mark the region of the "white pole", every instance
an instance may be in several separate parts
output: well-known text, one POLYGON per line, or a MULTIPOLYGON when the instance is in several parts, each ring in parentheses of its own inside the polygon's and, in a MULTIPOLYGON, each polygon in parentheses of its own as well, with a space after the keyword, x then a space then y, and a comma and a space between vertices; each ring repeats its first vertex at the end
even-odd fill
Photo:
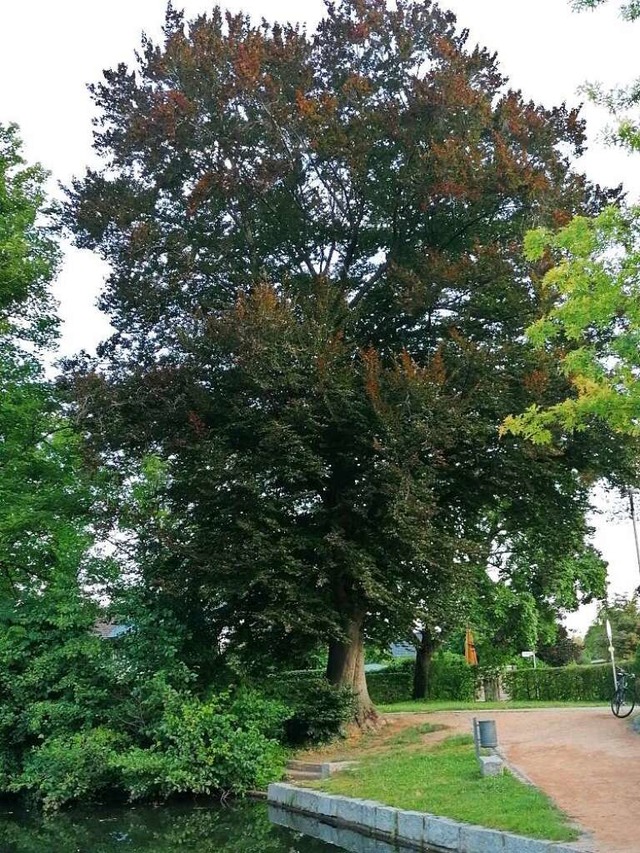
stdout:
POLYGON ((608 636, 609 642, 608 650, 610 655, 613 673, 614 689, 617 690, 617 676, 615 664, 614 653, 614 649, 612 639, 612 631, 610 623, 607 617, 605 624, 607 636, 608 636))
POLYGON ((533 665, 534 671, 536 668, 536 655, 534 650, 533 655, 533 665))
POLYGON ((638 568, 640 572, 640 546, 639 544, 635 513, 634 502, 632 490, 629 488, 628 492, 630 512, 632 522, 635 548, 638 568))

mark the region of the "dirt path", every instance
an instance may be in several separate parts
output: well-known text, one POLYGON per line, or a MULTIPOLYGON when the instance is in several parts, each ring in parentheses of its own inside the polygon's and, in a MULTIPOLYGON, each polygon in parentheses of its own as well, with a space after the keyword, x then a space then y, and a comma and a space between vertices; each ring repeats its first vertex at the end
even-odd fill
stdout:
POLYGON ((586 708, 582 709, 544 709, 529 711, 454 712, 429 714, 429 722, 444 724, 454 731, 470 733, 474 714, 480 719, 496 719, 500 748, 508 761, 548 795, 585 830, 590 840, 589 847, 598 853, 640 853, 640 735, 630 729, 630 720, 618 720, 605 708, 586 708))

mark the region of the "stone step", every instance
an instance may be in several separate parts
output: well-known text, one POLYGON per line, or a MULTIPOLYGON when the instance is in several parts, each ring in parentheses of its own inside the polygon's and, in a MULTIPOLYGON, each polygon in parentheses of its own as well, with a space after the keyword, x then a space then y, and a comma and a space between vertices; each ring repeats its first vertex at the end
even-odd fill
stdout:
POLYGON ((287 769, 321 773, 324 767, 323 763, 317 763, 291 759, 287 763, 287 769))
POLYGON ((286 778, 293 781, 298 780, 320 780, 322 777, 322 771, 310 771, 291 769, 286 769, 286 778))

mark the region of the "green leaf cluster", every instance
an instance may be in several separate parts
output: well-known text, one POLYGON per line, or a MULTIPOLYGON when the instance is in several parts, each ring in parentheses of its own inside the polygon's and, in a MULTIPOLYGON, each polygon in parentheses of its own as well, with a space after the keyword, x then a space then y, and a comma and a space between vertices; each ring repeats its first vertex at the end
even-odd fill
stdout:
POLYGON ((506 687, 512 700, 592 702, 597 701, 608 703, 613 693, 613 677, 610 665, 587 666, 575 666, 544 668, 522 668, 506 673, 506 687))
MULTIPOLYGON (((244 791, 278 775, 283 753, 275 738, 287 712, 283 707, 251 695, 212 694, 205 703, 188 691, 196 678, 177 657, 180 632, 170 619, 162 621, 160 608, 150 610, 126 581, 126 568, 101 554, 96 545, 100 507, 113 498, 113 483, 108 471, 92 471, 83 445, 71 424, 60 389, 44 379, 37 349, 52 342, 56 324, 48 288, 55 269, 57 250, 43 224, 42 169, 23 165, 16 129, 0 127, 0 792, 25 794, 51 808, 116 792, 131 798, 181 792, 244 791), (101 600, 131 619, 129 634, 114 642, 103 640, 95 631, 96 622, 107 617, 101 600)), ((164 468, 151 456, 143 464, 141 478, 132 485, 133 503, 147 512, 164 468)))
POLYGON ((352 722, 356 705, 356 697, 349 687, 334 686, 327 681, 321 671, 308 671, 279 673, 268 678, 261 688, 271 697, 278 698, 292 710, 285 724, 285 739, 290 744, 321 743, 329 741, 345 733, 347 724, 352 722))
POLYGON ((555 426, 567 431, 584 430, 596 420, 606 423, 615 431, 635 437, 639 434, 640 394, 637 377, 640 366, 640 294, 639 290, 640 248, 637 208, 609 207, 593 219, 577 218, 558 232, 533 232, 528 240, 527 246, 531 260, 539 259, 544 252, 550 252, 558 261, 543 277, 542 286, 549 294, 552 304, 545 316, 528 329, 533 344, 557 356, 572 387, 572 393, 556 404, 544 407, 533 405, 522 414, 505 419, 504 430, 541 444, 552 442, 555 426))
POLYGON ((4 347, 11 338, 42 347, 51 343, 57 327, 54 305, 48 286, 54 276, 60 256, 59 248, 46 221, 44 186, 47 174, 39 165, 27 166, 21 155, 21 144, 16 125, 0 126, 0 344, 4 347))
POLYGON ((595 621, 589 626, 584 639, 584 659, 588 662, 599 659, 604 661, 609 659, 609 642, 606 631, 606 620, 609 620, 612 630, 613 643, 615 656, 618 661, 633 659, 640 647, 640 612, 636 595, 629 598, 617 596, 613 600, 605 604, 600 608, 595 621))

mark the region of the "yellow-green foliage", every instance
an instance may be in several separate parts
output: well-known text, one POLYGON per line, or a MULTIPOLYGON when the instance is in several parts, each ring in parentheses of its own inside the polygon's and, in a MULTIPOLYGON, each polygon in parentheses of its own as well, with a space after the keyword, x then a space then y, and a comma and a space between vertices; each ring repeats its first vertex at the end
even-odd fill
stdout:
POLYGON ((549 252, 557 262, 544 276, 541 286, 553 307, 527 330, 533 345, 555 352, 573 387, 573 393, 564 400, 546 409, 533 405, 524 412, 506 418, 502 429, 541 444, 551 442, 554 428, 565 430, 582 430, 595 418, 603 420, 615 431, 636 436, 640 431, 640 385, 637 378, 640 363, 640 208, 621 209, 611 206, 593 219, 578 216, 555 234, 543 229, 530 232, 524 246, 528 259, 537 263, 549 252))

